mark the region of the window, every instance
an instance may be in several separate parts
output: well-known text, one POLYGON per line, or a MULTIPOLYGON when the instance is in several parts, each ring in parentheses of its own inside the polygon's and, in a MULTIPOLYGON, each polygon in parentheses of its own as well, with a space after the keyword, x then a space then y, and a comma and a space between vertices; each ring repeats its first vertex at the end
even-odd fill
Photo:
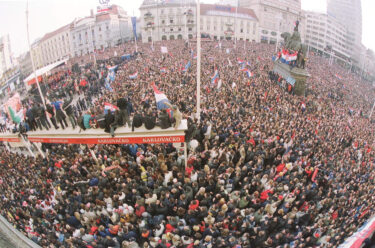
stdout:
POLYGON ((172 20, 171 18, 170 23, 173 24, 173 19, 172 20))
POLYGON ((178 31, 181 31, 181 28, 178 28, 178 31))
POLYGON ((106 30, 109 30, 109 26, 106 26, 106 30))
POLYGON ((101 26, 99 26, 99 31, 101 31, 101 26))
POLYGON ((188 31, 192 31, 192 30, 191 26, 188 30, 188 31))
POLYGON ((240 33, 243 33, 243 28, 241 28, 240 31, 240 33))
POLYGON ((170 31, 173 32, 173 28, 170 28, 170 31))
POLYGON ((162 24, 165 24, 165 20, 162 20, 162 24))

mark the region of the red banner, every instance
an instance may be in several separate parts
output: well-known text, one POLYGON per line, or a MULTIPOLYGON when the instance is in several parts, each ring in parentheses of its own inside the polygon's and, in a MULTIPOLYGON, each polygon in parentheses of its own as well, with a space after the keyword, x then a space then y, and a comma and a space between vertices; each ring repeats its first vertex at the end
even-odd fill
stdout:
POLYGON ((20 142, 20 139, 19 138, 7 137, 0 137, 0 141, 13 142, 20 142))
POLYGON ((136 137, 117 137, 111 138, 113 137, 101 138, 49 138, 39 137, 30 137, 28 138, 30 142, 51 143, 74 144, 135 144, 158 143, 181 143, 185 141, 184 135, 180 135, 178 136, 158 136, 136 137))

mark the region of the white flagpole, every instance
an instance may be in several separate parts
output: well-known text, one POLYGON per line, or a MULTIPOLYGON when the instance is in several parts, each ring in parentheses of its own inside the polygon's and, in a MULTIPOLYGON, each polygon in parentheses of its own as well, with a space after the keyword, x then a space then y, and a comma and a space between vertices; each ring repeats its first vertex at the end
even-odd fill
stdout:
POLYGON ((236 48, 237 40, 237 21, 238 7, 239 3, 238 0, 237 0, 236 9, 235 19, 234 30, 235 38, 234 36, 235 40, 235 46, 236 48))
MULTIPOLYGON (((134 35, 133 33, 135 40, 135 46, 136 52, 138 52, 137 41, 137 35, 135 31, 134 33, 134 29, 133 24, 132 22, 132 27, 133 31, 134 35)), ((133 18, 135 16, 134 13, 134 9, 133 12, 133 18)))
POLYGON ((200 0, 197 0, 197 97, 197 114, 198 122, 200 122, 200 111, 201 113, 200 104, 200 88, 201 60, 201 41, 200 22, 200 0))
POLYGON ((373 111, 375 107, 375 100, 369 116, 369 120, 371 120, 371 117, 373 113, 373 111))
POLYGON ((27 32, 27 36, 29 49, 31 61, 32 62, 32 66, 34 74, 34 75, 38 89, 43 105, 46 110, 45 100, 39 84, 35 69, 35 66, 31 50, 30 40, 29 35, 29 30, 28 17, 29 13, 28 8, 28 0, 27 2, 26 16, 27 32))

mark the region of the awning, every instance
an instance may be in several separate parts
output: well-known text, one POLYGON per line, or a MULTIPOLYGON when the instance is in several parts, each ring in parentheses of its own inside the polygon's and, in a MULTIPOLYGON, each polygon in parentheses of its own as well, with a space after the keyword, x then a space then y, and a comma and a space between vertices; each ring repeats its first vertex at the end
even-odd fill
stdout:
MULTIPOLYGON (((47 73, 51 70, 63 64, 65 64, 68 60, 69 59, 65 59, 60 61, 59 61, 52 64, 46 66, 37 70, 36 71, 36 75, 38 79, 39 83, 41 80, 42 75, 43 75, 47 73)), ((24 82, 28 84, 26 85, 31 85, 36 83, 35 77, 34 73, 31 73, 25 80, 24 78, 24 82)))

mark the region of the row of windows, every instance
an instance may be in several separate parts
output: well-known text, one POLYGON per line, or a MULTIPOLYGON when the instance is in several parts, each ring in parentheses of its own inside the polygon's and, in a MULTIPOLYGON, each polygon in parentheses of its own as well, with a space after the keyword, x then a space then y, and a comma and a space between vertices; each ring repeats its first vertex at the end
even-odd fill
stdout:
MULTIPOLYGON (((82 39, 82 35, 80 32, 78 35, 78 39, 80 40, 82 39)), ((101 26, 99 26, 98 29, 99 33, 100 32, 102 31, 101 26)), ((106 25, 106 30, 109 31, 110 29, 108 25, 106 25)), ((92 33, 93 36, 95 32, 94 30, 96 29, 91 29, 92 33)), ((85 31, 84 35, 86 36, 88 35, 87 31, 85 31)), ((73 36, 73 40, 75 40, 76 36, 74 34, 73 36)))

